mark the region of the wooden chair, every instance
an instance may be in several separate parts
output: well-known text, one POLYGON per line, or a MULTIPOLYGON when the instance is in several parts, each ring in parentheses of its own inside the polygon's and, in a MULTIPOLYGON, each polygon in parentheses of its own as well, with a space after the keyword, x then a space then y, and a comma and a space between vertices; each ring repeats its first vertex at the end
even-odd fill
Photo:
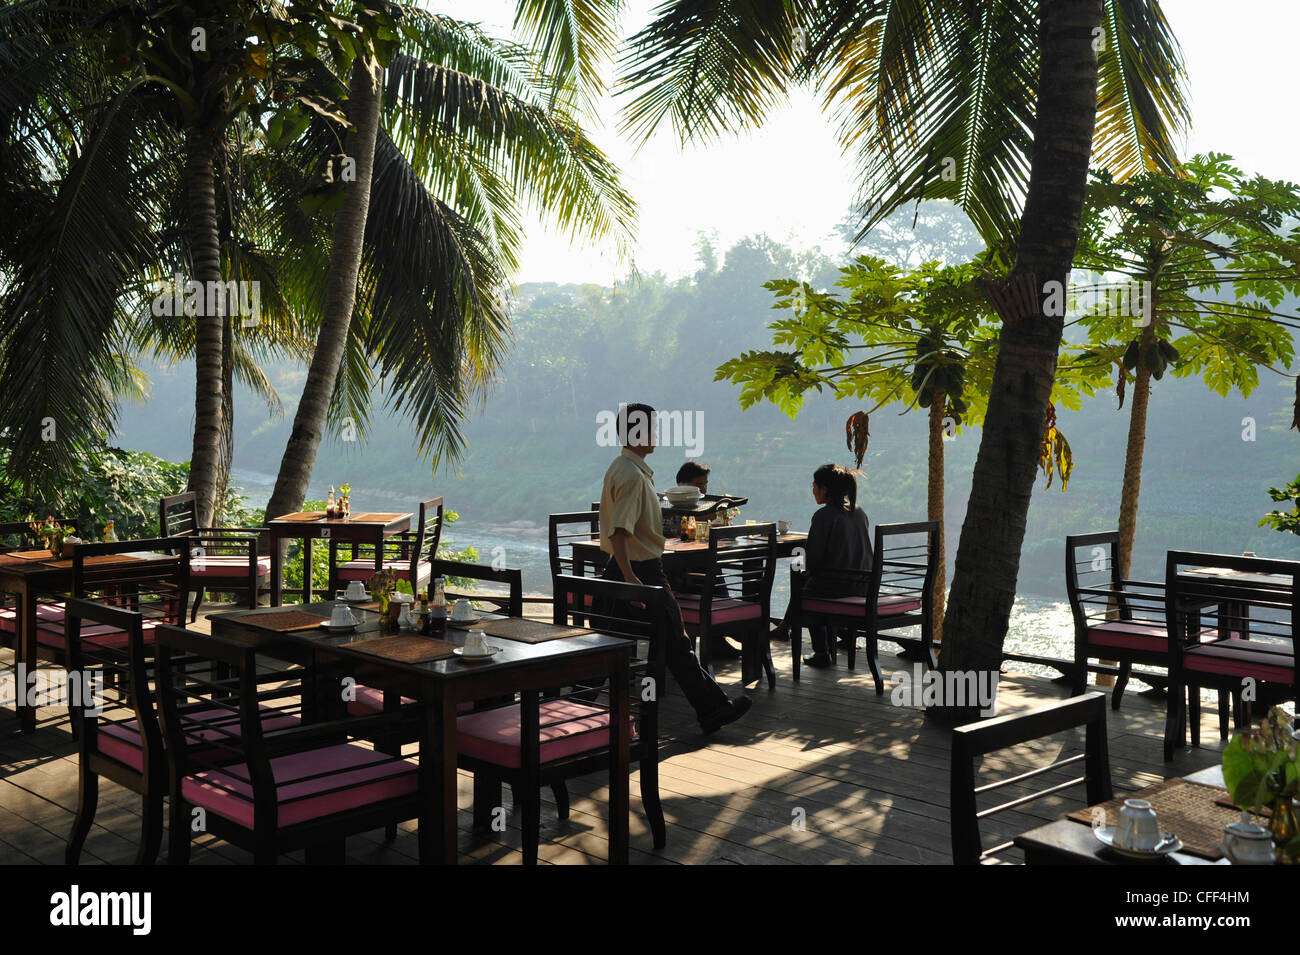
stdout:
POLYGON ((479 602, 491 604, 495 612, 517 617, 523 615, 522 570, 505 568, 497 569, 491 566, 451 560, 435 560, 432 564, 432 578, 457 578, 506 585, 506 594, 476 591, 472 593, 459 593, 445 590, 445 595, 449 603, 463 597, 479 602))
POLYGON ((1169 551, 1166 566, 1166 618, 1170 626, 1169 681, 1163 759, 1171 761, 1175 747, 1185 746, 1187 723, 1190 714, 1193 745, 1199 745, 1199 688, 1218 689, 1222 708, 1223 693, 1235 693, 1238 703, 1237 724, 1249 723, 1245 701, 1253 697, 1257 704, 1295 700, 1295 636, 1300 614, 1300 594, 1295 587, 1300 561, 1169 551), (1210 573, 1196 572, 1209 567, 1210 573), (1242 692, 1249 685, 1251 694, 1242 692))
MULTIPOLYGON (((154 628, 175 622, 179 614, 160 607, 177 598, 175 593, 164 593, 156 600, 140 599, 137 611, 72 597, 65 602, 69 675, 77 674, 80 700, 70 693, 68 700, 74 738, 79 742, 78 806, 65 857, 65 864, 76 865, 97 811, 100 778, 106 778, 142 796, 141 837, 135 864, 153 864, 161 846, 163 826, 163 798, 168 789, 165 752, 152 688, 154 628), (93 684, 100 695, 89 702, 84 696, 93 684)), ((267 730, 296 724, 299 718, 285 711, 268 714, 267 730)), ((237 734, 239 727, 237 715, 227 715, 223 724, 237 734)), ((221 724, 219 712, 212 716, 221 724)))
POLYGON ((710 654, 714 632, 738 637, 742 643, 742 683, 746 685, 766 675, 770 689, 775 687, 775 674, 770 652, 770 607, 776 560, 776 524, 768 523, 710 529, 707 570, 688 576, 692 592, 676 594, 687 633, 697 639, 701 663, 707 668, 711 667, 710 654))
POLYGON ((271 565, 270 555, 258 553, 261 535, 266 533, 264 528, 238 527, 202 528, 197 526, 197 508, 195 491, 161 498, 159 506, 160 534, 164 537, 186 537, 191 558, 190 565, 191 583, 197 585, 196 597, 190 619, 196 621, 205 593, 246 592, 249 610, 256 608, 259 592, 268 584, 271 565))
MULTIPOLYGON (((540 786, 551 785, 556 792, 561 820, 569 815, 565 779, 609 769, 609 749, 615 738, 610 722, 609 687, 579 686, 539 698, 537 692, 523 694, 521 700, 458 716, 458 764, 474 773, 474 815, 476 828, 486 827, 493 809, 501 803, 501 783, 509 782, 522 809, 524 864, 536 864, 540 829, 540 786)), ((574 595, 573 617, 587 619, 597 631, 647 643, 646 653, 632 667, 629 693, 635 725, 630 759, 639 765, 642 800, 657 850, 666 844, 666 829, 658 789, 658 700, 665 686, 667 617, 665 589, 562 574, 556 578, 557 592, 574 595), (645 604, 645 611, 631 607, 633 601, 645 604)))
POLYGON ((863 596, 827 597, 803 594, 806 575, 792 567, 789 621, 792 641, 793 679, 799 681, 803 628, 819 621, 849 631, 848 666, 855 669, 856 635, 866 636, 866 649, 877 695, 883 694, 883 680, 877 660, 878 641, 881 635, 893 640, 886 632, 914 626, 921 626, 920 651, 930 668, 936 665, 932 641, 933 619, 933 584, 937 573, 939 523, 931 521, 877 525, 874 534, 874 566, 868 571, 825 568, 863 596))
MULTIPOLYGON (((154 539, 78 545, 72 559, 72 596, 136 611, 150 610, 151 616, 143 623, 146 645, 152 642, 152 632, 157 620, 178 625, 184 620, 189 582, 187 538, 160 538, 154 539), (148 552, 177 555, 173 561, 124 561, 102 562, 99 558, 134 552, 148 552)), ((66 594, 46 594, 39 597, 37 605, 37 659, 67 666, 66 594)), ((11 619, 0 614, 0 626, 11 624, 16 632, 23 625, 17 614, 11 619)), ((126 646, 125 632, 118 635, 119 644, 126 646)))
POLYGON ((1010 840, 984 851, 980 831, 981 820, 1083 784, 1086 790, 1086 805, 1093 805, 1113 799, 1108 754, 1105 695, 1092 692, 1084 696, 1052 703, 1027 713, 1002 717, 955 728, 951 737, 950 816, 953 859, 957 865, 977 865, 1014 846, 1010 840), (996 752, 1079 727, 1085 727, 1084 751, 1013 776, 977 786, 974 761, 996 752), (977 797, 1007 787, 1015 787, 1012 793, 1023 793, 1029 780, 1083 763, 1083 775, 1056 782, 1043 789, 1016 795, 1007 802, 980 811, 977 797))
MULTIPOLYGON (((398 577, 411 583, 416 593, 431 583, 431 563, 436 557, 442 532, 444 506, 442 496, 419 503, 417 511, 416 527, 383 541, 383 567, 396 573, 398 577)), ((351 580, 367 581, 375 572, 375 558, 373 546, 358 542, 332 539, 330 545, 330 595, 351 580)))
POLYGON ((274 864, 280 854, 301 848, 325 850, 333 861, 341 861, 346 836, 418 817, 421 802, 416 761, 384 754, 352 741, 362 734, 380 733, 408 718, 402 713, 330 720, 271 729, 267 724, 267 700, 283 700, 290 688, 311 677, 302 669, 269 669, 265 658, 260 666, 254 650, 240 642, 166 626, 157 631, 158 692, 170 782, 169 864, 188 863, 195 809, 201 809, 207 831, 228 842, 252 851, 256 864, 274 864), (214 680, 209 674, 220 667, 232 677, 214 680), (229 726, 230 714, 239 714, 239 728, 229 726))
MULTIPOLYGON (((576 596, 557 589, 556 582, 562 576, 598 577, 608 559, 602 552, 600 562, 595 565, 584 565, 585 573, 578 573, 572 551, 572 543, 583 541, 590 541, 599 535, 598 501, 591 510, 551 514, 548 518, 548 549, 552 583, 553 621, 557 624, 563 624, 571 614, 579 609, 575 603, 576 596)), ((580 616, 574 620, 577 625, 582 625, 580 616)))

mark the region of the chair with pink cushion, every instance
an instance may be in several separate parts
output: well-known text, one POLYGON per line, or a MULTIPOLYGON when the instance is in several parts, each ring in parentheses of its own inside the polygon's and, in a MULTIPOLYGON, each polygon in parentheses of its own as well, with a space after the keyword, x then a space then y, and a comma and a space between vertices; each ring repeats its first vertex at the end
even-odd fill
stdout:
POLYGON ((819 621, 848 632, 848 669, 855 669, 857 635, 866 637, 866 650, 877 696, 883 694, 883 678, 876 658, 880 636, 907 646, 914 646, 924 662, 931 667, 936 666, 932 638, 933 616, 933 586, 939 564, 939 522, 927 521, 877 525, 874 532, 874 564, 869 571, 830 568, 820 569, 818 574, 828 572, 860 595, 831 597, 804 594, 805 575, 792 562, 789 622, 792 640, 793 679, 799 681, 803 628, 819 621), (922 630, 919 640, 900 637, 892 631, 917 626, 922 630))
MULTIPOLYGON (((1075 667, 1071 675, 1073 694, 1085 693, 1091 659, 1114 661, 1118 666, 1111 698, 1111 709, 1118 709, 1134 665, 1167 669, 1170 660, 1165 615, 1165 592, 1164 583, 1123 579, 1118 559, 1119 531, 1066 536, 1066 589, 1075 627, 1074 656, 1075 667)), ((1165 673, 1140 672, 1140 679, 1161 689, 1168 683, 1165 673)))
MULTIPOLYGON (((458 716, 458 765, 474 773, 474 816, 476 828, 483 829, 501 800, 501 783, 509 783, 521 808, 524 864, 536 864, 540 829, 540 787, 548 785, 556 792, 560 819, 569 817, 564 781, 570 778, 609 770, 615 737, 610 718, 609 685, 595 686, 576 686, 545 694, 523 693, 520 699, 458 716)), ((665 589, 595 578, 558 575, 554 582, 560 592, 573 594, 571 617, 585 619, 588 627, 604 634, 624 637, 646 645, 631 668, 629 694, 633 719, 631 761, 639 766, 641 797, 656 849, 666 845, 666 828, 658 790, 658 700, 665 687, 667 618, 665 589)))
POLYGON ((168 763, 169 793, 169 864, 188 863, 195 820, 203 820, 203 830, 253 853, 255 864, 274 864, 281 854, 306 848, 312 861, 342 861, 345 837, 418 817, 420 808, 417 761, 377 752, 358 741, 363 734, 382 734, 409 718, 402 713, 274 727, 268 720, 266 697, 282 700, 291 687, 302 691, 311 671, 295 668, 270 668, 271 662, 243 643, 179 628, 159 627, 157 637, 158 700, 168 763), (227 679, 212 678, 213 671, 230 673, 227 679), (238 726, 229 725, 231 714, 238 714, 238 726))
MULTIPOLYGON (((69 681, 68 705, 74 736, 79 742, 78 806, 65 855, 65 864, 76 865, 96 814, 101 777, 142 795, 141 832, 136 864, 152 864, 161 846, 163 823, 163 800, 168 788, 164 742, 157 717, 152 681, 154 632, 158 626, 174 622, 179 615, 175 608, 165 608, 176 596, 163 594, 160 600, 140 599, 135 610, 72 597, 65 601, 69 673, 79 678, 69 681)), ((297 724, 297 716, 285 710, 268 715, 268 728, 297 724)), ((238 731, 238 716, 220 709, 212 715, 218 724, 238 731)))
POLYGON ((710 651, 715 634, 737 637, 742 643, 742 683, 746 685, 766 675, 770 689, 775 687, 775 674, 770 652, 770 606, 776 559, 776 524, 768 523, 715 528, 711 530, 706 565, 702 572, 688 574, 686 584, 692 592, 680 592, 676 595, 688 636, 697 638, 701 663, 708 669, 711 665, 710 651))
MULTIPOLYGON (((399 579, 408 581, 417 593, 430 585, 434 576, 430 568, 439 548, 443 522, 444 503, 441 496, 419 503, 414 528, 383 541, 383 569, 393 571, 399 579)), ((354 541, 332 540, 330 546, 330 593, 354 580, 367 581, 376 573, 374 545, 354 541)))
POLYGON ((270 555, 259 553, 259 542, 265 528, 241 527, 202 528, 197 526, 196 492, 186 492, 162 498, 159 505, 160 533, 163 537, 186 536, 191 557, 190 568, 191 584, 197 591, 190 619, 195 621, 206 593, 246 592, 249 609, 256 609, 259 592, 268 584, 271 567, 270 555))
POLYGON ((1193 745, 1199 744, 1199 688, 1217 689, 1221 693, 1236 691, 1239 702, 1237 724, 1246 722, 1248 704, 1259 706, 1295 700, 1295 637, 1300 618, 1300 592, 1296 587, 1300 561, 1241 556, 1169 551, 1166 564, 1166 618, 1169 623, 1169 685, 1164 742, 1164 760, 1172 760, 1174 748, 1185 745, 1189 716, 1193 729, 1193 745))
MULTIPOLYGON (((582 625, 580 609, 575 603, 576 596, 554 588, 556 579, 561 576, 597 577, 603 568, 603 560, 609 559, 602 553, 602 564, 578 566, 574 559, 572 544, 583 542, 589 542, 599 536, 598 502, 591 510, 550 514, 548 520, 548 550, 553 589, 553 621, 557 624, 563 624, 575 611, 574 623, 582 625)), ((590 595, 586 598, 590 607, 590 595)))

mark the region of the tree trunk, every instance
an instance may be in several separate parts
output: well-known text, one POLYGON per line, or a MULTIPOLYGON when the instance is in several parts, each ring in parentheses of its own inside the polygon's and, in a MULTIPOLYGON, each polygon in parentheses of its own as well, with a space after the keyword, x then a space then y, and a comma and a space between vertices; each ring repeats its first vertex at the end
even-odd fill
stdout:
POLYGON ((221 450, 214 501, 213 526, 220 526, 224 517, 224 503, 228 489, 234 449, 233 426, 233 362, 233 322, 230 316, 234 308, 227 300, 223 330, 222 367, 222 433, 221 450))
POLYGON ((938 567, 933 589, 933 603, 934 623, 932 637, 936 644, 942 641, 946 588, 946 562, 944 528, 945 475, 944 440, 945 396, 939 392, 932 398, 929 415, 927 508, 927 520, 939 522, 938 549, 938 567))
POLYGON ((345 184, 345 199, 335 217, 324 309, 316 347, 266 515, 268 519, 300 509, 307 491, 316 456, 324 434, 328 414, 346 346, 355 300, 369 200, 376 141, 380 118, 380 73, 373 65, 354 60, 347 115, 354 128, 346 137, 347 154, 356 161, 356 181, 345 184))
POLYGON ((188 489, 196 493, 197 518, 200 526, 210 526, 213 519, 223 431, 222 412, 222 373, 223 319, 220 314, 207 314, 208 290, 221 281, 220 245, 216 207, 214 162, 216 145, 211 134, 195 129, 187 133, 186 184, 189 238, 194 278, 200 289, 195 341, 196 380, 194 433, 188 489))
MULTIPOLYGON (((998 672, 1002 661, 1002 648, 1014 600, 1027 515, 1036 476, 1048 400, 1054 379, 1064 316, 1064 293, 1080 229, 1097 103, 1097 53, 1092 44, 1101 20, 1101 0, 1042 0, 1040 79, 1033 156, 1015 268, 1009 278, 990 294, 1003 320, 996 366, 948 603, 940 669, 998 672)), ((943 722, 977 719, 977 706, 956 707, 952 700, 930 712, 943 722)))
MULTIPOLYGON (((1139 357, 1132 394, 1119 519, 1119 548, 1116 557, 1121 578, 1126 580, 1130 576, 1132 552, 1135 538, 1144 451, 1151 373, 1139 357)), ((1155 325, 1154 320, 1143 328, 1140 350, 1147 347, 1156 340, 1155 325)))

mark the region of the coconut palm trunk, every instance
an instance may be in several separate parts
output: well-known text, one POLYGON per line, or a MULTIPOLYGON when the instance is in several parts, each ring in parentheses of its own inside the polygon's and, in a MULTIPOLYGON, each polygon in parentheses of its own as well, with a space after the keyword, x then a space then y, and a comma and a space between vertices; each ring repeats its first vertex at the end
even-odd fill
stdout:
POLYGON ((355 159, 356 180, 345 184, 345 198, 333 221, 333 237, 323 314, 315 350, 266 514, 269 519, 301 508, 324 432, 350 329, 361 262, 363 237, 368 213, 373 165, 380 117, 380 73, 376 66, 359 58, 353 64, 347 115, 353 127, 346 138, 347 155, 355 159))
MULTIPOLYGON (((1143 361, 1138 360, 1132 394, 1119 517, 1119 545, 1117 557, 1121 579, 1127 579, 1130 575, 1133 548, 1135 539, 1145 442, 1145 436, 1150 390, 1151 373, 1143 361)), ((1140 354, 1156 340, 1154 321, 1145 326, 1140 339, 1140 354)))
POLYGON ((221 279, 220 248, 216 207, 215 164, 216 140, 209 134, 196 128, 187 136, 186 181, 189 238, 194 280, 200 288, 195 340, 196 378, 194 435, 188 489, 196 493, 197 518, 200 526, 210 526, 213 520, 224 434, 222 373, 224 336, 221 309, 212 309, 218 314, 208 314, 208 290, 219 287, 221 279))
POLYGON ((945 395, 936 392, 931 401, 929 413, 927 508, 927 520, 939 522, 937 571, 934 583, 933 596, 934 627, 931 638, 937 643, 942 640, 946 587, 946 562, 944 532, 945 468, 944 445, 945 395))
MULTIPOLYGON (((1064 316, 1064 291, 1079 234, 1096 116, 1098 68, 1094 44, 1101 19, 1101 0, 1044 0, 1041 7, 1041 66, 1030 177, 1013 273, 990 294, 1003 320, 999 351, 944 623, 945 637, 939 662, 944 670, 998 671, 1016 590, 1021 550, 1037 468, 1047 406, 1054 379, 1064 316), (1060 293, 1056 302, 1047 297, 1050 290, 1060 293)), ((947 706, 931 710, 943 721, 975 719, 978 708, 947 706)))

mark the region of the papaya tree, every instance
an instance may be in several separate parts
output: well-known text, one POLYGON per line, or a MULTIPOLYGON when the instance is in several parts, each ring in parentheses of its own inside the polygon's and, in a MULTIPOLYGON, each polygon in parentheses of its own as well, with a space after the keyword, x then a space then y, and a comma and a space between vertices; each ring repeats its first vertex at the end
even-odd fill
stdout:
POLYGON ((1278 310, 1286 296, 1300 295, 1300 186, 1244 174, 1223 154, 1197 155, 1185 164, 1185 177, 1150 171, 1118 184, 1105 171, 1093 175, 1075 264, 1117 281, 1109 283, 1114 294, 1099 295, 1080 320, 1090 333, 1090 344, 1067 364, 1113 369, 1121 408, 1129 391, 1129 425, 1119 511, 1119 565, 1122 576, 1129 575, 1136 527, 1151 384, 1169 373, 1178 378, 1200 376, 1210 389, 1224 397, 1235 389, 1247 398, 1259 385, 1261 367, 1279 373, 1292 366, 1297 315, 1278 310))
MULTIPOLYGON (((944 444, 963 426, 981 422, 996 360, 997 333, 994 314, 979 282, 990 266, 987 258, 956 265, 927 262, 914 269, 901 269, 878 257, 863 256, 842 270, 836 291, 820 292, 795 279, 778 279, 764 284, 777 295, 773 307, 794 313, 771 324, 776 350, 749 351, 720 365, 715 378, 739 384, 742 409, 767 399, 794 418, 807 392, 829 390, 835 397, 873 401, 872 411, 891 404, 923 409, 927 415, 927 519, 940 523, 939 571, 935 583, 935 639, 941 638, 946 586, 944 534, 944 444)), ((1057 399, 1078 408, 1079 392, 1068 378, 1057 381, 1057 399)))

